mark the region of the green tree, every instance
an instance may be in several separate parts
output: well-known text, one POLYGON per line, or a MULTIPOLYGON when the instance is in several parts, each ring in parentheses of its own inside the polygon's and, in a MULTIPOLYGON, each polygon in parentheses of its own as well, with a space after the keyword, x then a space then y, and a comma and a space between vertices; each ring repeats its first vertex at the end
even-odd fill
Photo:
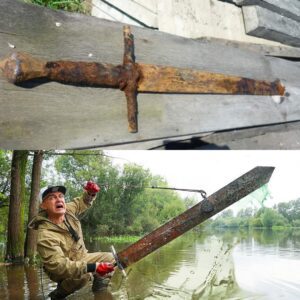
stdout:
POLYGON ((237 213, 237 217, 242 218, 249 218, 253 216, 253 211, 252 207, 248 207, 244 209, 242 209, 237 213))
POLYGON ((121 168, 113 166, 110 160, 102 155, 102 151, 82 151, 70 156, 63 155, 55 159, 55 165, 57 172, 61 175, 54 174, 53 179, 54 183, 59 178, 59 184, 63 182, 68 189, 70 198, 80 195, 82 192, 82 186, 86 180, 92 180, 98 183, 102 189, 92 208, 86 212, 82 219, 83 226, 91 232, 104 235, 135 234, 141 234, 152 230, 184 210, 184 206, 183 202, 177 193, 169 190, 163 190, 149 189, 151 183, 155 181, 158 186, 167 186, 167 182, 159 176, 152 175, 149 170, 135 164, 126 164, 121 168))
POLYGON ((223 219, 224 218, 233 217, 234 216, 233 211, 232 209, 227 209, 223 211, 222 211, 220 215, 223 219))
POLYGON ((251 226, 255 228, 259 228, 263 227, 263 225, 260 217, 253 217, 250 221, 250 226, 251 226))
POLYGON ((11 151, 0 150, 0 220, 1 218, 0 227, 0 235, 4 235, 6 234, 7 226, 8 215, 9 201, 10 181, 11 163, 11 151))
POLYGON ((287 219, 286 219, 280 214, 274 210, 270 208, 265 208, 264 211, 261 216, 261 220, 263 227, 270 228, 272 228, 272 226, 286 226, 288 223, 287 219))
POLYGON ((24 257, 24 213, 25 191, 25 185, 26 167, 28 156, 28 151, 22 151, 18 150, 13 152, 13 155, 11 169, 11 182, 10 195, 9 214, 7 236, 7 240, 6 259, 10 261, 15 262, 23 261, 24 257))
POLYGON ((184 198, 184 202, 186 209, 188 209, 192 207, 198 203, 199 203, 199 199, 196 199, 198 198, 194 195, 190 196, 184 198))
MULTIPOLYGON (((176 192, 170 190, 150 189, 146 189, 135 198, 134 209, 136 217, 132 225, 132 230, 136 229, 140 229, 140 232, 132 232, 136 234, 141 233, 147 233, 168 221, 181 213, 185 210, 185 206, 182 200, 176 192)), ((155 177, 156 185, 160 187, 168 187, 167 182, 163 178, 155 177)))
POLYGON ((0 150, 0 207, 5 204, 5 203, 8 199, 10 188, 10 182, 11 162, 11 151, 0 150))
POLYGON ((293 226, 296 227, 300 227, 300 219, 296 220, 295 219, 292 223, 293 226))
POLYGON ((294 221, 299 220, 300 218, 300 199, 299 199, 291 201, 279 203, 277 206, 277 208, 278 212, 282 215, 291 223, 294 221))
POLYGON ((86 0, 23 0, 26 2, 35 4, 48 7, 48 8, 55 9, 59 9, 68 11, 73 12, 87 13, 88 11, 88 4, 87 6, 88 1, 86 0))
POLYGON ((292 202, 282 202, 277 205, 277 211, 287 219, 291 222, 293 219, 292 202))
MULTIPOLYGON (((27 224, 38 212, 39 197, 40 189, 41 173, 43 158, 43 151, 35 151, 34 154, 32 166, 31 180, 30 191, 30 197, 28 213, 28 220, 27 224)), ((37 246, 36 242, 37 236, 37 230, 29 229, 26 225, 27 229, 26 231, 25 248, 25 255, 29 260, 30 262, 34 262, 37 250, 37 246)))
POLYGON ((145 170, 140 166, 132 164, 125 165, 120 177, 119 176, 118 184, 120 187, 120 198, 118 210, 122 213, 119 216, 119 221, 122 220, 122 224, 126 227, 132 225, 135 216, 134 209, 135 203, 135 199, 138 195, 144 191, 144 187, 150 185, 151 177, 149 170, 145 170))
POLYGON ((98 194, 98 198, 94 205, 93 209, 87 211, 82 217, 82 222, 85 227, 94 228, 96 223, 102 224, 106 216, 112 217, 113 213, 112 208, 115 206, 119 196, 116 189, 111 187, 111 184, 117 181, 119 170, 113 166, 109 159, 103 155, 103 151, 77 151, 71 155, 62 155, 55 157, 54 161, 56 171, 53 174, 50 184, 64 184, 67 189, 67 199, 69 200, 82 195, 84 185, 86 181, 91 180, 97 183, 103 190, 98 194))

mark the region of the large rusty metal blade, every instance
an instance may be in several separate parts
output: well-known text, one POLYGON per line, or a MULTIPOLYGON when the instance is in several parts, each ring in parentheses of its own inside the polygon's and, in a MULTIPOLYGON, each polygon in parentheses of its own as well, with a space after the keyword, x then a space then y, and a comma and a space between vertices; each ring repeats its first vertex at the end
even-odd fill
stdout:
POLYGON ((285 92, 284 86, 277 80, 272 82, 261 80, 257 80, 241 77, 204 71, 180 68, 163 66, 141 64, 137 64, 141 75, 138 84, 138 92, 174 93, 224 94, 238 94, 261 95, 279 95, 283 96, 285 92))
POLYGON ((274 170, 274 167, 256 167, 219 190, 207 198, 178 216, 166 223, 117 254, 119 260, 122 266, 126 267, 140 260, 149 254, 206 220, 249 194, 262 186, 268 182, 274 170), (208 212, 206 208, 208 200, 214 209, 208 212))

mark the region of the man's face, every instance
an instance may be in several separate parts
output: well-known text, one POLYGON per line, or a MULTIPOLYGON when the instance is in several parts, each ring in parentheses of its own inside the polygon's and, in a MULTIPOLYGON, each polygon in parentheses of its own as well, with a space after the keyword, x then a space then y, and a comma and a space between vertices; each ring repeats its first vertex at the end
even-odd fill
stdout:
POLYGON ((53 216, 57 216, 65 214, 66 210, 65 200, 64 198, 64 194, 60 192, 55 192, 48 194, 41 204, 41 208, 45 210, 50 217, 53 216))

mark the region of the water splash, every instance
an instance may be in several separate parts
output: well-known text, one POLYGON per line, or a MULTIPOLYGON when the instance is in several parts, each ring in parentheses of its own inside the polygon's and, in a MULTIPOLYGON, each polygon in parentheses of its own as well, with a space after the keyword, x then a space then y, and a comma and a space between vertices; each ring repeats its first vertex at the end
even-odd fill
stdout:
POLYGON ((202 272, 207 272, 205 279, 194 291, 191 299, 196 300, 201 299, 220 299, 220 296, 224 297, 224 295, 230 297, 234 293, 237 288, 235 279, 234 268, 232 257, 232 252, 234 244, 229 244, 222 241, 212 236, 211 242, 209 254, 211 254, 207 258, 211 265, 210 268, 203 269, 202 272), (216 253, 210 253, 215 251, 217 251, 216 253))
POLYGON ((168 278, 163 281, 152 285, 148 292, 143 298, 148 300, 157 299, 191 299, 195 300, 200 299, 210 299, 214 295, 217 300, 219 295, 232 294, 236 286, 235 281, 234 268, 232 258, 232 251, 233 245, 224 242, 215 236, 206 237, 204 244, 196 244, 194 249, 189 249, 184 255, 181 261, 176 263, 174 270, 170 272, 168 278))

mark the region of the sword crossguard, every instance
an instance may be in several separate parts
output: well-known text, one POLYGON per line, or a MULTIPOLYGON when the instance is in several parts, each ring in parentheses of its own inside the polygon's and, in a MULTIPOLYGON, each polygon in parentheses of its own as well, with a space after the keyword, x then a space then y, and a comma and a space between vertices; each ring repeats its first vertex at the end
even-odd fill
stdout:
POLYGON ((111 252, 115 260, 115 264, 120 270, 121 271, 124 278, 127 278, 127 275, 125 270, 119 259, 115 249, 113 245, 110 246, 111 252))
POLYGON ((127 103, 127 108, 128 128, 129 132, 134 133, 138 132, 137 117, 138 110, 137 105, 137 95, 138 81, 140 77, 140 72, 138 67, 135 62, 134 49, 134 38, 131 32, 130 26, 127 25, 123 27, 124 43, 124 51, 122 71, 120 80, 119 84, 119 88, 125 92, 127 103))

